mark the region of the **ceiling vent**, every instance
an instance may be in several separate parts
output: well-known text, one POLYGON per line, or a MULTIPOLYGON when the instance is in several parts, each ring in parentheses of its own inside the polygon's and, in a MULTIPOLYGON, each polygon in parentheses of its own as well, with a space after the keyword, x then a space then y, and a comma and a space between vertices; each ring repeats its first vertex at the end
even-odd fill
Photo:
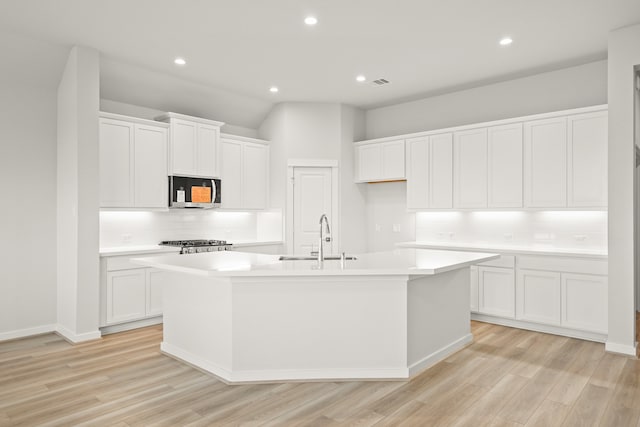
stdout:
POLYGON ((380 79, 379 79, 372 81, 373 84, 379 86, 391 83, 386 79, 382 78, 380 79))

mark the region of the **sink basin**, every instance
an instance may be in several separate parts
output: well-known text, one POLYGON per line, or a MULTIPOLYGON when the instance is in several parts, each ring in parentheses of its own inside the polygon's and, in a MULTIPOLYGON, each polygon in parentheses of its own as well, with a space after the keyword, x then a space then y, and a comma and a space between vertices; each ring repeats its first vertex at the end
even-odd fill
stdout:
MULTIPOLYGON (((280 256, 279 259, 281 261, 317 261, 317 257, 313 256, 280 256)), ((341 260, 341 255, 329 255, 324 257, 324 261, 331 260, 341 260)), ((353 256, 345 256, 345 260, 357 260, 357 257, 353 256)))

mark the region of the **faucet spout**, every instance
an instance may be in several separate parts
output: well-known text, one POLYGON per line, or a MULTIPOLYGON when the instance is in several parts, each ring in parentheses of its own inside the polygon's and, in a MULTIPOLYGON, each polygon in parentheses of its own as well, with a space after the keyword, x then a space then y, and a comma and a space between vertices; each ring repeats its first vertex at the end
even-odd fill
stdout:
POLYGON ((330 232, 330 228, 328 219, 326 214, 322 214, 319 221, 320 228, 319 233, 319 237, 318 260, 318 265, 322 267, 324 260, 324 242, 331 242, 330 232), (325 228, 323 225, 326 225, 326 237, 324 233, 325 228))

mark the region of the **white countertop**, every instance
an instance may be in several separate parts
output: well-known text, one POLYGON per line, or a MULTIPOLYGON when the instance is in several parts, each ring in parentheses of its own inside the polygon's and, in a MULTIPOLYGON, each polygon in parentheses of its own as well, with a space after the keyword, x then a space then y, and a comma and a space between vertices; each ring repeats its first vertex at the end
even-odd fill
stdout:
POLYGON ((488 243, 474 243, 440 242, 414 241, 412 242, 404 242, 396 244, 396 247, 452 250, 475 251, 492 251, 502 253, 560 256, 592 257, 595 258, 608 258, 607 249, 573 248, 567 248, 555 247, 547 245, 500 245, 488 243))
MULTIPOLYGON (((132 246, 108 247, 100 248, 99 253, 101 257, 118 256, 151 254, 156 253, 176 253, 180 252, 180 247, 174 247, 155 245, 130 245, 132 246)), ((260 246, 282 245, 283 241, 261 241, 241 240, 237 242, 231 242, 233 248, 260 246)))
POLYGON ((204 276, 231 277, 245 276, 249 277, 286 276, 346 276, 369 275, 433 275, 465 267, 482 262, 498 258, 499 254, 418 249, 397 249, 393 251, 359 254, 356 260, 346 261, 343 268, 340 261, 325 261, 323 268, 319 269, 316 261, 279 261, 279 256, 230 251, 180 255, 166 255, 133 259, 132 262, 150 267, 204 276))
POLYGON ((103 257, 115 256, 134 255, 138 255, 158 253, 158 254, 167 253, 176 253, 180 252, 180 247, 172 247, 156 245, 131 245, 133 246, 108 247, 100 248, 100 256, 103 257))

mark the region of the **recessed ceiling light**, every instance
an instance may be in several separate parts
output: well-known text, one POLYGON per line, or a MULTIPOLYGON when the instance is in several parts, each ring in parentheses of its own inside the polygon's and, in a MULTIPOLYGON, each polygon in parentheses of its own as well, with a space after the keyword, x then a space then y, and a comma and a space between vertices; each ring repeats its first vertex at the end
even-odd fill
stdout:
POLYGON ((186 60, 183 58, 178 57, 178 58, 175 59, 174 62, 176 65, 186 65, 186 60))
POLYGON ((500 45, 503 46, 507 46, 511 44, 512 44, 513 40, 509 37, 503 37, 499 42, 500 45))
POLYGON ((277 93, 279 91, 278 87, 274 86, 270 87, 269 91, 272 93, 277 93))
POLYGON ((366 81, 366 77, 363 75, 358 75, 356 78, 356 79, 358 82, 362 82, 366 81))
POLYGON ((318 21, 316 17, 313 16, 309 16, 304 19, 304 23, 309 26, 311 26, 316 25, 318 21))

